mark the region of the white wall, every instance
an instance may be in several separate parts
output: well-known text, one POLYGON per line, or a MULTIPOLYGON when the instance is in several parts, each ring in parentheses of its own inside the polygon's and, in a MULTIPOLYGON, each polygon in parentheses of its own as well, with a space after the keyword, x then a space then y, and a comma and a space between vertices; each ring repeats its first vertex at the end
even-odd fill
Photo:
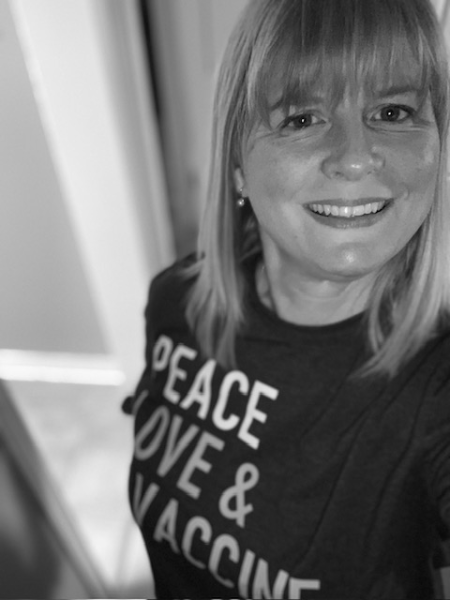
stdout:
POLYGON ((0 4, 0 79, 2 83, 0 98, 0 272, 0 347, 25 350, 83 352, 99 353, 106 351, 106 345, 68 215, 65 209, 60 182, 51 156, 22 51, 9 8, 9 3, 2 0, 0 4))
POLYGON ((0 348, 63 352, 107 353, 115 358, 125 374, 131 388, 143 367, 144 336, 142 314, 150 278, 173 259, 173 239, 166 208, 166 195, 152 103, 149 91, 136 1, 106 0, 1 0, 9 54, 4 53, 0 65, 11 81, 0 105, 3 128, 9 135, 0 137, 0 161, 9 178, 0 178, 3 209, 0 266, 2 286, 8 292, 0 296, 0 315, 9 315, 0 324, 0 348))
MULTIPOLYGON (((74 512, 73 528, 87 534, 83 537, 95 560, 94 569, 101 571, 112 591, 136 589, 139 578, 149 581, 148 562, 139 532, 132 521, 125 492, 132 447, 132 421, 120 413, 120 404, 124 396, 132 391, 143 368, 144 330, 143 312, 150 278, 174 259, 172 232, 166 208, 166 195, 155 116, 149 86, 137 0, 0 0, 0 253, 0 378, 9 379, 14 401, 27 417, 26 423, 35 439, 53 440, 49 453, 42 441, 30 456, 44 455, 62 498, 74 512), (63 469, 63 477, 55 476, 54 463, 65 456, 69 467, 63 469), (106 469, 113 477, 109 485, 97 475, 106 469), (68 471, 78 484, 72 492, 67 483, 68 471), (80 430, 70 433, 68 425, 78 421, 80 430), (56 415, 64 415, 65 423, 55 426, 56 415), (105 399, 99 402, 93 388, 105 399), (100 545, 108 551, 96 553, 100 545), (95 486, 102 483, 102 494, 95 486)), ((10 447, 21 447, 20 435, 13 435, 10 447)), ((14 530, 16 545, 23 550, 23 538, 14 530)), ((24 463, 35 464, 26 457, 24 463)))

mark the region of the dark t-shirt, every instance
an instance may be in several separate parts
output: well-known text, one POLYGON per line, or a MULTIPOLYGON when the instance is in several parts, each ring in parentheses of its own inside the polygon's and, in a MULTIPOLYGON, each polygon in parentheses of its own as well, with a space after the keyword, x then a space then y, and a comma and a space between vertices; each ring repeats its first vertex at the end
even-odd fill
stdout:
POLYGON ((183 300, 190 285, 178 277, 179 265, 175 265, 153 280, 147 310, 147 366, 133 399, 135 422, 135 447, 129 482, 130 501, 150 558, 159 598, 203 598, 420 599, 433 598, 430 561, 439 543, 450 538, 450 335, 443 335, 429 342, 394 380, 351 378, 351 373, 367 359, 362 315, 322 327, 297 326, 282 321, 260 303, 251 284, 247 306, 248 331, 237 339, 237 369, 225 372, 213 359, 204 359, 185 321, 183 300))

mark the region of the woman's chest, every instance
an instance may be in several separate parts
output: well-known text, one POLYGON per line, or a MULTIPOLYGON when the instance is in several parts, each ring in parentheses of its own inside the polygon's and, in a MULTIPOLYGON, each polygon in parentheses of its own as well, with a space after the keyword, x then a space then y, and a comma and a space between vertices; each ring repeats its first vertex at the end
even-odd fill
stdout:
POLYGON ((405 410, 401 398, 387 397, 378 388, 364 393, 363 387, 350 385, 337 375, 325 377, 301 368, 273 378, 267 364, 255 367, 253 359, 247 368, 225 372, 213 361, 199 361, 194 347, 162 339, 156 347, 152 382, 140 390, 137 406, 134 459, 130 484, 130 500, 147 542, 154 548, 166 547, 200 569, 206 568, 228 582, 245 581, 244 573, 256 572, 258 563, 267 566, 267 575, 274 586, 279 573, 286 573, 286 582, 299 578, 315 586, 328 557, 332 561, 338 547, 347 553, 347 564, 360 565, 368 538, 360 532, 369 531, 374 520, 379 520, 378 545, 392 534, 392 526, 402 531, 418 507, 415 499, 408 508, 409 498, 419 498, 414 437, 417 422, 405 410))

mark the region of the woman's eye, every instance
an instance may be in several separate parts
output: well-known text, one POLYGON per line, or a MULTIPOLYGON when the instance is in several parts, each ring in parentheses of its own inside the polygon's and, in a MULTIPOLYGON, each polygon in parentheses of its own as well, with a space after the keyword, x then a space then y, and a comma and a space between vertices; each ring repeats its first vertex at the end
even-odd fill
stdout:
POLYGON ((400 105, 387 105, 382 108, 375 113, 373 120, 378 121, 398 123, 402 123, 413 116, 415 112, 411 107, 400 105))
POLYGON ((311 113, 303 113, 289 116, 283 121, 282 125, 283 129, 288 127, 293 129, 300 130, 307 128, 322 121, 318 117, 311 113))

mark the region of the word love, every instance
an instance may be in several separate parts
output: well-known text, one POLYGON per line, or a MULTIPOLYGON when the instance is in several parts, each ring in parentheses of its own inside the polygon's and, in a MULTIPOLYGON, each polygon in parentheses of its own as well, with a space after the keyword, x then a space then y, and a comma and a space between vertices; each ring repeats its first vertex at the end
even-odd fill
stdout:
POLYGON ((258 380, 251 386, 248 377, 241 371, 233 370, 225 374, 218 383, 217 363, 212 359, 208 360, 198 371, 193 381, 185 393, 180 392, 180 384, 187 382, 189 372, 193 371, 194 367, 192 363, 197 357, 197 351, 183 344, 174 345, 173 341, 167 336, 161 335, 156 342, 153 351, 152 371, 156 374, 168 369, 167 377, 162 394, 167 401, 186 410, 193 408, 197 410, 197 416, 204 421, 209 415, 215 426, 222 431, 237 430, 237 435, 239 439, 253 449, 258 449, 260 441, 251 428, 255 422, 266 423, 267 415, 261 408, 260 404, 268 399, 272 401, 276 400, 279 394, 278 390, 258 380), (239 415, 232 412, 230 408, 230 399, 236 391, 247 398, 245 414, 239 415), (216 374, 216 382, 213 387, 213 378, 216 374))
MULTIPOLYGON (((181 434, 183 427, 183 418, 177 414, 172 417, 167 406, 158 406, 137 433, 135 439, 135 456, 138 460, 146 461, 156 454, 159 449, 163 447, 163 453, 156 471, 157 475, 164 478, 189 448, 190 454, 177 483, 177 487, 191 497, 198 499, 202 490, 191 480, 198 470, 206 474, 210 472, 212 464, 203 457, 210 448, 220 452, 225 446, 223 441, 208 432, 201 432, 197 425, 192 424, 181 434), (195 443, 193 451, 191 445, 195 443)), ((137 403, 139 406, 149 393, 145 391, 138 398, 137 403)))

